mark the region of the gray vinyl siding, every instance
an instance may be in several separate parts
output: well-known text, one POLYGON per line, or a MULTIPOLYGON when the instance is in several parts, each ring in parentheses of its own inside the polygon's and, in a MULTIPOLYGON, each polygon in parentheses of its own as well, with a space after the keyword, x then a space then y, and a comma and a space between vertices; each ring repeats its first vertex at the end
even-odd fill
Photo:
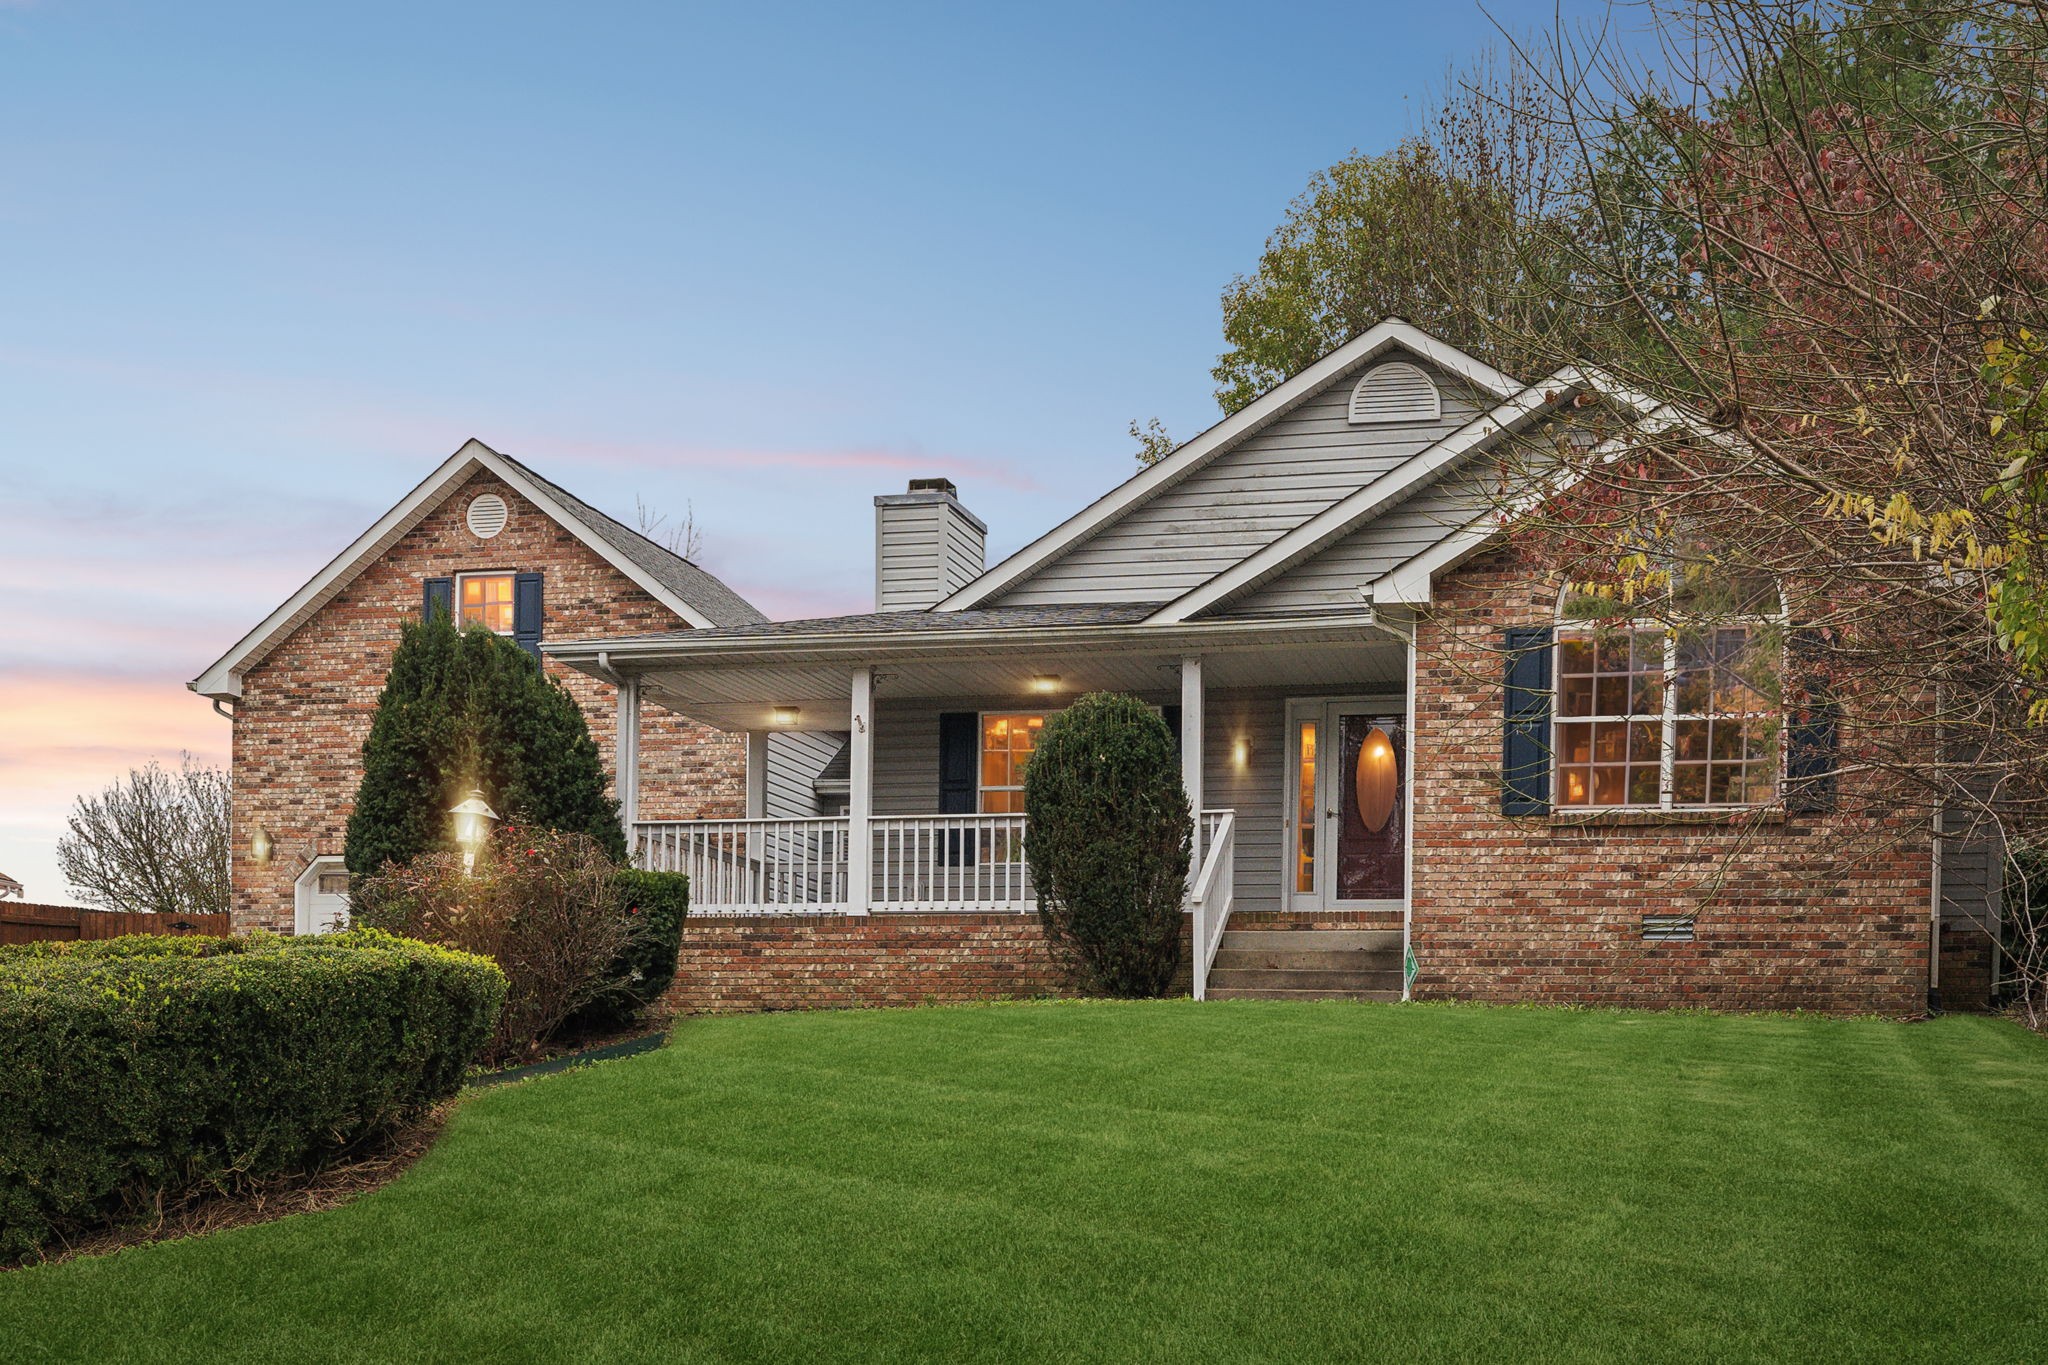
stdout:
POLYGON ((844 736, 823 732, 777 731, 770 735, 768 741, 768 766, 764 796, 764 815, 769 818, 802 818, 819 814, 814 784, 818 775, 829 763, 844 741, 844 736))
POLYGON ((1167 601, 1213 577, 1469 421, 1482 410, 1478 397, 1441 372, 1431 371, 1443 389, 1443 417, 1435 423, 1353 426, 1348 420, 1348 402, 1358 371, 1339 378, 1176 485, 1150 498, 997 599, 999 605, 1167 601))
POLYGON ((1234 911, 1275 911, 1281 908, 1286 740, 1286 696, 1281 692, 1215 692, 1206 699, 1204 744, 1204 805, 1210 809, 1231 809, 1237 812, 1234 840, 1234 911), (1241 772, 1235 765, 1232 746, 1241 735, 1247 743, 1247 763, 1241 772))
POLYGON ((985 533, 963 515, 950 498, 911 501, 916 495, 878 499, 876 511, 876 611, 919 610, 930 606, 981 574, 984 566, 985 533))
MULTIPOLYGON (((1996 933, 2001 925, 2004 862, 2001 842, 1995 837, 1955 838, 1943 842, 1940 865, 1941 911, 1944 923, 1956 926, 1966 925, 1996 933)), ((1953 814, 1944 824, 1957 837, 1969 833, 1953 814)))
MULTIPOLYGON (((1205 710, 1204 747, 1205 807, 1236 810, 1235 855, 1235 909, 1268 911, 1281 909, 1287 699, 1294 694, 1282 689, 1210 692, 1205 710), (1247 765, 1240 771, 1235 764, 1234 745, 1241 737, 1247 745, 1247 765)), ((875 738, 875 810, 876 814, 934 814, 938 803, 938 714, 951 711, 1029 711, 1015 699, 967 699, 943 701, 885 700, 877 705, 875 738)), ((1177 703, 1178 696, 1162 693, 1146 698, 1162 706, 1177 703)))
POLYGON ((1470 523, 1489 507, 1496 474, 1489 465, 1432 485, 1228 606, 1219 615, 1283 615, 1336 608, 1358 608, 1362 600, 1358 589, 1470 523))

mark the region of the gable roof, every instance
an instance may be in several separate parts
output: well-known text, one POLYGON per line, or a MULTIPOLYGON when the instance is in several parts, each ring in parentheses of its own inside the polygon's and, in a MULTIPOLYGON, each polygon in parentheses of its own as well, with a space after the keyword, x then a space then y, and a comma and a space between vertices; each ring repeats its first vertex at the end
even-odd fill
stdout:
POLYGON ((712 575, 587 504, 525 466, 472 438, 187 687, 217 700, 240 697, 242 675, 327 604, 377 558, 412 530, 480 469, 492 473, 577 538, 620 573, 696 629, 750 625, 765 620, 765 616, 712 575))
POLYGON ((1569 366, 1545 380, 1527 386, 1513 396, 1420 451, 1383 476, 1368 483, 1249 556, 1158 609, 1151 619, 1161 622, 1183 621, 1253 590, 1318 553, 1441 478, 1445 474, 1587 386, 1584 376, 1569 366))
POLYGON ((1524 389, 1522 383, 1397 318, 1389 318, 1332 351, 1248 405, 1177 448, 1171 455, 1137 474, 937 604, 933 611, 945 612, 985 605, 1135 508, 1172 487, 1314 395, 1343 373, 1391 350, 1404 350, 1502 400, 1524 389))

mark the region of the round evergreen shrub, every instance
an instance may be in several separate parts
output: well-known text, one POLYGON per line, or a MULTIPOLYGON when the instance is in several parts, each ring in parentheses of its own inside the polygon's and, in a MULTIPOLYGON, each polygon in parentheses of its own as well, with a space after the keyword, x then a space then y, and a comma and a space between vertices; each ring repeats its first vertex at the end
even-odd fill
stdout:
POLYGON ((443 614, 428 621, 405 622, 362 754, 363 770, 346 834, 345 859, 351 873, 363 877, 430 852, 457 852, 450 809, 475 789, 507 821, 586 835, 620 863, 627 854, 617 801, 606 795, 607 774, 579 706, 569 692, 516 643, 479 626, 459 632, 443 614))
POLYGON ((491 1037, 506 990, 504 975, 488 960, 367 930, 318 937, 223 939, 154 936, 0 948, 0 1261, 26 1257, 64 1231, 141 1215, 189 1193, 317 1167, 353 1146, 387 1132, 458 1090, 468 1066, 491 1037))
POLYGON ((1025 770, 1024 801, 1029 822, 1025 849, 1039 910, 1054 955, 1077 985, 1093 993, 1122 997, 1156 997, 1169 990, 1178 966, 1192 827, 1174 738, 1161 717, 1135 696, 1099 693, 1083 696, 1064 712, 1048 718, 1025 770))

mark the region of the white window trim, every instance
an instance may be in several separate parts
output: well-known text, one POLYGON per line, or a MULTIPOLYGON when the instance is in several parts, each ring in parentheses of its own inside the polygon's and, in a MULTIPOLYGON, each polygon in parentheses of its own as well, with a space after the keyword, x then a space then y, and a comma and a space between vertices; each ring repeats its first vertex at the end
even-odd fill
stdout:
POLYGON ((514 635, 516 628, 517 598, 516 580, 518 571, 507 568, 459 572, 454 575, 453 592, 453 617, 458 630, 468 628, 462 613, 463 604, 462 587, 466 580, 482 578, 504 578, 514 581, 514 596, 511 604, 513 615, 513 627, 493 633, 509 638, 514 635))
MULTIPOLYGON (((1607 629, 1626 634, 1658 632, 1664 635, 1665 653, 1659 763, 1659 799, 1658 803, 1572 804, 1561 799, 1563 760, 1559 726, 1597 722, 1640 724, 1652 719, 1647 715, 1565 717, 1562 713, 1562 648, 1568 639, 1593 638, 1603 627, 1562 620, 1562 604, 1569 587, 1561 595, 1551 648, 1550 773, 1554 811, 1575 814, 1622 812, 1741 812, 1782 808, 1788 760, 1785 739, 1785 709, 1781 699, 1775 715, 1780 727, 1775 757, 1777 772, 1771 796, 1758 801, 1678 803, 1675 799, 1676 727, 1681 720, 1712 720, 1724 718, 1715 712, 1682 715, 1676 711, 1678 635, 1670 622, 1641 617, 1607 629)), ((1741 625, 1748 630, 1774 625, 1784 629, 1787 618, 1782 608, 1778 614, 1741 616, 1716 625, 1741 625)), ((1778 665, 1781 682, 1789 670, 1788 643, 1781 643, 1778 665)))

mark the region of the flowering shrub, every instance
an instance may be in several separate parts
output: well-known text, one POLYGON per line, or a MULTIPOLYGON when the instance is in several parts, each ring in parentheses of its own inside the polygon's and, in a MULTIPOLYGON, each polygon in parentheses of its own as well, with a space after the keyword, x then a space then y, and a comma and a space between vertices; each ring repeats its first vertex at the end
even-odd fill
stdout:
POLYGON ((486 1057, 495 1062, 514 1060, 546 1041, 574 1014, 609 994, 613 967, 632 948, 645 917, 621 914, 615 880, 619 870, 603 848, 588 836, 540 828, 502 826, 469 868, 460 853, 428 853, 359 881, 351 894, 351 912, 358 924, 494 958, 509 981, 506 1002, 486 1057))

